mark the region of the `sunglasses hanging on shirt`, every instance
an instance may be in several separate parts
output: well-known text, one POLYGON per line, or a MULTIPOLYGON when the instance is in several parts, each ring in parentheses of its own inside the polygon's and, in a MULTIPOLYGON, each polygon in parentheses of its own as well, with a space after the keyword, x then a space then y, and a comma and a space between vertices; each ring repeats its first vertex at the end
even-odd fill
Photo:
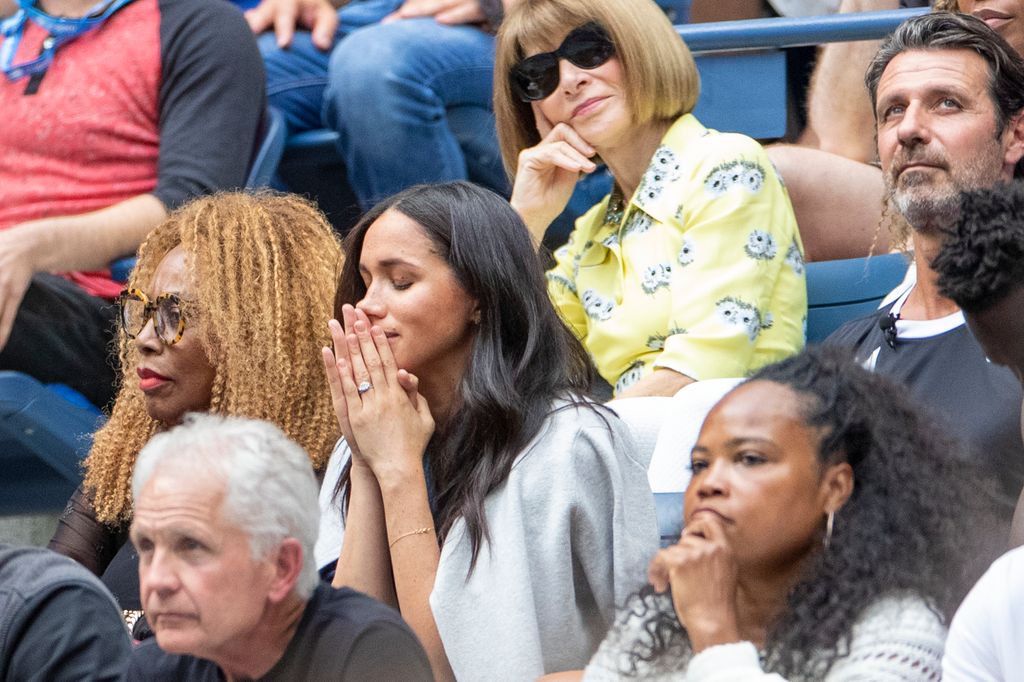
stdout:
POLYGON ((0 23, 0 35, 4 39, 0 46, 0 69, 9 81, 14 82, 26 77, 36 76, 45 72, 52 62, 54 53, 62 45, 99 26, 108 18, 133 0, 103 0, 91 8, 83 18, 54 17, 38 9, 34 0, 18 0, 19 10, 9 18, 0 23), (13 63, 27 21, 31 21, 48 32, 49 36, 44 40, 41 52, 36 58, 17 64, 13 63))
POLYGON ((512 68, 510 75, 512 88, 522 101, 528 102, 542 100, 549 96, 557 89, 560 78, 558 60, 565 59, 580 69, 594 69, 606 63, 615 53, 614 45, 604 28, 597 23, 591 22, 572 30, 555 51, 538 54, 524 59, 512 68))

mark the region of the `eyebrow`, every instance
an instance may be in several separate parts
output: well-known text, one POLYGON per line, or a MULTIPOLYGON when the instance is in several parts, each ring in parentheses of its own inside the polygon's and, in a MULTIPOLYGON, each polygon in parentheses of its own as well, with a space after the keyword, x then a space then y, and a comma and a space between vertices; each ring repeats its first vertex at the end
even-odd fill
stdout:
MULTIPOLYGON (((403 259, 398 257, 394 257, 381 260, 376 264, 380 267, 386 269, 401 266, 405 266, 419 269, 420 266, 415 263, 403 259)), ((359 266, 359 270, 363 272, 368 272, 369 268, 364 263, 360 262, 359 266)))
MULTIPOLYGON (((749 443, 758 443, 773 446, 777 444, 771 439, 752 436, 743 436, 730 439, 725 443, 726 447, 733 448, 749 443)), ((700 445, 696 445, 692 448, 691 453, 699 452, 704 453, 708 452, 709 448, 700 445)))
MULTIPOLYGON (((950 96, 962 99, 968 98, 971 95, 967 89, 953 85, 946 85, 928 87, 924 92, 925 98, 933 98, 937 97, 950 96)), ((900 90, 885 97, 879 98, 876 111, 880 113, 890 104, 894 101, 898 101, 906 98, 905 91, 900 90)))

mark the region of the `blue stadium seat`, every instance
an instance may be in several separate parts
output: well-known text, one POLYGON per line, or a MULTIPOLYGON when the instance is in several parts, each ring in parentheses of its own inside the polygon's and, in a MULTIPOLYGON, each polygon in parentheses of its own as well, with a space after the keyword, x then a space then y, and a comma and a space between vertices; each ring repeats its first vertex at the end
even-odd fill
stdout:
POLYGON ((662 492, 654 494, 655 505, 661 546, 666 547, 676 543, 679 539, 683 525, 683 514, 684 492, 662 492))
POLYGON ((80 462, 88 452, 92 433, 103 421, 99 410, 72 391, 78 398, 73 403, 29 376, 16 372, 2 371, 0 375, 0 472, 0 515, 48 511, 62 508, 81 479, 80 462))
POLYGON ((833 331, 846 321, 867 315, 877 309, 882 299, 902 281, 907 272, 908 260, 903 254, 895 253, 862 258, 807 263, 808 314, 807 325, 807 344, 821 342, 833 331))
MULTIPOLYGON (((81 479, 80 463, 90 448, 92 434, 103 422, 104 418, 99 410, 73 389, 59 384, 47 386, 24 374, 6 371, 0 373, 0 472, 0 515, 56 510, 62 508, 81 479)), ((287 129, 283 114, 271 107, 268 111, 263 139, 255 157, 247 179, 246 188, 251 189, 269 186, 285 148, 287 129)), ((125 281, 135 264, 135 256, 129 256, 110 265, 113 278, 125 281)))
POLYGON ((283 113, 274 107, 270 106, 267 111, 266 122, 263 139, 251 166, 245 185, 245 189, 255 189, 269 187, 283 155, 287 138, 287 126, 283 113))

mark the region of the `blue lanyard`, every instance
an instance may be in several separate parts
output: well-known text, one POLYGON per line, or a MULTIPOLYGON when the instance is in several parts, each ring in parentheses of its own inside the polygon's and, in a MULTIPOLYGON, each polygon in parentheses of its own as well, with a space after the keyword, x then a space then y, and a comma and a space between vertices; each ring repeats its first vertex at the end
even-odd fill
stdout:
POLYGON ((102 0, 90 9, 84 18, 68 18, 54 17, 43 12, 33 5, 36 0, 18 0, 20 9, 12 16, 0 23, 0 36, 4 37, 0 49, 0 67, 7 79, 13 82, 25 77, 45 72, 52 62, 54 53, 60 46, 101 25, 105 20, 132 0, 102 0), (14 56, 23 34, 25 23, 30 20, 48 32, 49 36, 44 40, 42 53, 36 58, 17 65, 13 64, 14 56))

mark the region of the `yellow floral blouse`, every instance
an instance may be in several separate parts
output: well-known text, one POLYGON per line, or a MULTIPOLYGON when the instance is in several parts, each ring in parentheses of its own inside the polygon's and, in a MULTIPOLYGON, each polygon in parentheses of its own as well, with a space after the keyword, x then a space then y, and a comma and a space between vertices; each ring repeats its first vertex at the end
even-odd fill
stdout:
POLYGON ((689 113, 678 119, 665 135, 629 204, 625 204, 619 187, 579 219, 567 245, 555 252, 556 266, 547 273, 550 298, 589 351, 601 374, 619 393, 658 367, 669 368, 697 380, 746 376, 755 369, 798 352, 803 347, 807 305, 802 246, 787 192, 762 147, 749 137, 706 129, 689 113))

